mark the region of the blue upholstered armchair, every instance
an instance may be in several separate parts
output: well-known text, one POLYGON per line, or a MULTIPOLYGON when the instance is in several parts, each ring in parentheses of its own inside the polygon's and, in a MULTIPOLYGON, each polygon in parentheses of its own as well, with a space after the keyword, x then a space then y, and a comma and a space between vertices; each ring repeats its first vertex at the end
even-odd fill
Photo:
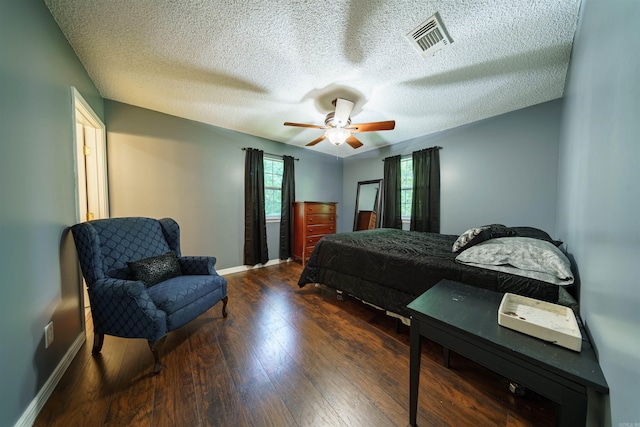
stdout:
POLYGON ((95 332, 93 354, 101 352, 105 334, 128 338, 147 338, 155 360, 154 373, 161 370, 160 354, 167 332, 177 329, 199 316, 221 300, 223 302, 222 315, 227 318, 227 281, 213 269, 217 258, 204 256, 181 256, 179 240, 180 236, 179 226, 172 218, 158 219, 131 217, 96 220, 74 225, 72 231, 83 275, 87 285, 95 332))

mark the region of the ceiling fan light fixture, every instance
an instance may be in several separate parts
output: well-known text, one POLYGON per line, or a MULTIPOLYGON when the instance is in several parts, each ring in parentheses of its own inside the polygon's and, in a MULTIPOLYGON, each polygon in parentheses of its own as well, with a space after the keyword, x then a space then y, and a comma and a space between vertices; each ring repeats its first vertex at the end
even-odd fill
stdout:
POLYGON ((353 133, 370 132, 387 130, 391 130, 395 128, 395 120, 390 120, 386 121, 351 124, 351 116, 355 102, 341 98, 336 98, 333 103, 335 107, 335 111, 327 113, 324 126, 309 124, 289 122, 284 123, 285 126, 293 126, 305 128, 320 129, 324 129, 325 133, 321 136, 306 144, 306 147, 314 146, 322 141, 327 140, 333 145, 339 146, 345 143, 356 150, 364 145, 353 133))
POLYGON ((337 127, 328 129, 325 133, 326 138, 333 144, 337 146, 342 144, 351 136, 351 132, 346 129, 337 127))

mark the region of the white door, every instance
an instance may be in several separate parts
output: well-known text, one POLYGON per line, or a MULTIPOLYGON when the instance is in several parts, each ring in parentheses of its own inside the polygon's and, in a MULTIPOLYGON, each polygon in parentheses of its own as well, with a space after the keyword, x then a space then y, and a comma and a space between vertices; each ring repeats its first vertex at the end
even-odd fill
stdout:
MULTIPOLYGON (((73 88, 75 121, 75 144, 77 183, 77 222, 109 217, 106 157, 106 137, 105 126, 78 92, 73 88)), ((89 308, 89 301, 84 280, 82 286, 84 294, 84 307, 89 308)))

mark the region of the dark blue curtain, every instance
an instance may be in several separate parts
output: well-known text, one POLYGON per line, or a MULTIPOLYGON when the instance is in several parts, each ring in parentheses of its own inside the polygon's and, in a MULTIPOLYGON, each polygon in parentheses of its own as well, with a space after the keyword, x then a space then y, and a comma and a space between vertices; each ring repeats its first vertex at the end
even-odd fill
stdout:
POLYGON ((410 230, 417 231, 440 233, 440 170, 439 151, 440 147, 433 147, 417 151, 412 153, 413 171, 413 187, 412 206, 410 230))
POLYGON ((294 164, 295 160, 293 157, 284 155, 283 158, 284 164, 281 196, 282 194, 281 209, 280 232, 280 246, 279 250, 280 258, 284 260, 293 257, 293 203, 295 200, 295 191, 294 164))
POLYGON ((264 176, 263 151, 255 149, 247 148, 245 160, 245 230, 244 253, 244 264, 248 265, 265 264, 268 260, 265 205, 264 176))
POLYGON ((382 228, 395 228, 402 229, 401 204, 401 158, 399 155, 390 157, 384 159, 384 203, 382 228))

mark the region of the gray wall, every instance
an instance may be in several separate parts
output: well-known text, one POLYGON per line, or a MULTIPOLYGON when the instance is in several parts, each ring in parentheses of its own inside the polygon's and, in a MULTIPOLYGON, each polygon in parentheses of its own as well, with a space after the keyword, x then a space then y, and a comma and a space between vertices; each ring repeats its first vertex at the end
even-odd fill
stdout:
POLYGON ((433 146, 441 146, 441 232, 447 234, 460 234, 470 227, 493 223, 500 223, 512 226, 529 225, 544 229, 553 236, 555 232, 557 176, 562 102, 556 100, 474 123, 437 134, 418 138, 389 147, 346 158, 344 164, 344 212, 342 225, 344 229, 352 228, 357 186, 358 181, 383 178, 383 158, 394 155, 409 155, 414 151, 433 146))
MULTIPOLYGON (((639 272, 640 232, 636 224, 640 214, 638 183, 640 90, 638 54, 640 3, 633 1, 583 0, 583 14, 576 38, 562 115, 559 100, 529 108, 393 147, 341 160, 300 149, 108 101, 105 114, 102 99, 42 2, 35 0, 1 0, 0 5, 0 196, 0 236, 0 281, 3 297, 0 303, 0 425, 15 425, 82 330, 76 258, 67 227, 75 222, 75 184, 73 160, 70 86, 75 86, 101 117, 108 116, 111 197, 113 215, 175 216, 182 222, 185 252, 216 254, 222 268, 241 265, 243 145, 275 153, 296 155, 297 199, 339 201, 339 231, 352 229, 356 181, 382 178, 382 158, 434 145, 443 146, 443 232, 456 234, 477 223, 535 224, 563 240, 576 261, 580 278, 582 314, 594 338, 612 394, 604 400, 603 426, 640 424, 637 397, 640 393, 640 311, 639 272), (43 349, 43 326, 53 319, 56 325, 56 340, 50 349, 43 349), (598 22, 603 15, 616 25, 604 26, 598 22), (513 171, 523 178, 511 179, 513 171), (201 239, 205 232, 213 239, 201 239)), ((270 243, 278 235, 270 228, 270 243)), ((272 244, 271 258, 278 257, 272 244)))
POLYGON ((637 49, 640 44, 640 2, 633 0, 583 0, 582 14, 574 45, 566 93, 560 166, 558 208, 558 234, 575 258, 580 278, 582 316, 594 338, 604 373, 610 388, 610 396, 605 399, 604 420, 593 425, 615 426, 640 425, 640 256, 640 168, 640 56, 637 49), (611 25, 602 25, 604 16, 611 25))
POLYGON ((67 228, 76 221, 71 85, 75 86, 99 116, 103 115, 102 99, 42 1, 34 0, 3 0, 0 4, 0 235, 0 288, 3 294, 0 303, 0 426, 11 426, 17 422, 82 331, 79 277, 75 250, 67 228), (45 350, 43 328, 52 319, 54 323, 55 340, 52 346, 45 350))
MULTIPOLYGON (((111 216, 124 216, 172 217, 180 224, 182 248, 185 254, 217 256, 217 269, 241 266, 243 261, 244 223, 244 146, 261 149, 268 153, 291 155, 301 160, 295 162, 296 194, 298 200, 338 201, 338 218, 342 217, 342 160, 300 148, 112 101, 105 101, 111 216)), ((279 223, 268 223, 269 259, 279 259, 279 223)))

